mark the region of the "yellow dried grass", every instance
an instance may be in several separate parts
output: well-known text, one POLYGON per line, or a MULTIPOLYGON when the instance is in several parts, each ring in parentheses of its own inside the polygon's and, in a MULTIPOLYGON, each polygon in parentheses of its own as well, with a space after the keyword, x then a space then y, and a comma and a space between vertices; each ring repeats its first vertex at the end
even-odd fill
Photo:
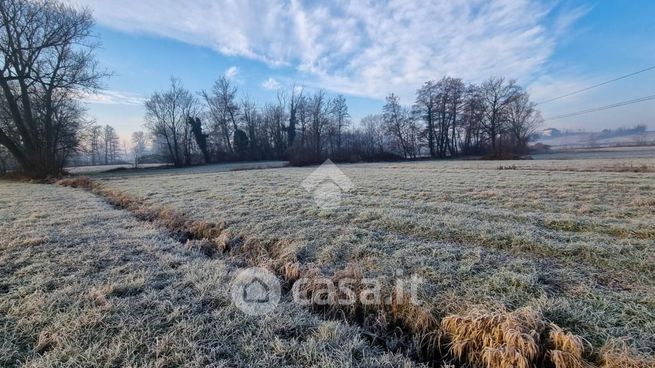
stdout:
POLYGON ((565 331, 557 325, 550 323, 548 337, 549 343, 553 346, 555 350, 566 352, 577 358, 582 358, 585 348, 584 340, 578 336, 565 331))
POLYGON ((459 361, 491 368, 518 367, 528 367, 542 363, 551 362, 556 368, 573 367, 589 367, 588 363, 583 360, 584 347, 583 340, 579 337, 564 331, 554 324, 546 323, 541 313, 531 308, 522 308, 512 312, 504 311, 491 312, 487 311, 475 310, 465 315, 456 315, 445 317, 440 324, 450 340, 450 353, 459 361), (547 336, 547 341, 542 341, 542 336, 547 336))
POLYGON ((600 366, 603 368, 651 368, 655 367, 655 360, 652 356, 648 356, 630 350, 624 341, 616 340, 612 340, 605 344, 600 350, 601 360, 600 366))
POLYGON ((554 366, 556 368, 584 368, 593 367, 591 364, 587 363, 579 357, 570 352, 559 350, 552 349, 547 351, 546 357, 554 366))

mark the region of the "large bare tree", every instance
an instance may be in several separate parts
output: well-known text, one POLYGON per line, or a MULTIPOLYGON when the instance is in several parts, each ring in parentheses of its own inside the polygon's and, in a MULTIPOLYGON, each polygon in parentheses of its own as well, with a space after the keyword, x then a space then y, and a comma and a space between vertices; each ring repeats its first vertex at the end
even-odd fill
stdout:
POLYGON ((83 109, 76 101, 81 94, 95 91, 99 86, 99 80, 107 74, 98 70, 93 52, 96 46, 91 37, 93 19, 89 11, 80 9, 52 0, 0 0, 0 143, 8 149, 28 176, 41 178, 60 174, 66 160, 77 146, 78 134, 83 124, 83 109))

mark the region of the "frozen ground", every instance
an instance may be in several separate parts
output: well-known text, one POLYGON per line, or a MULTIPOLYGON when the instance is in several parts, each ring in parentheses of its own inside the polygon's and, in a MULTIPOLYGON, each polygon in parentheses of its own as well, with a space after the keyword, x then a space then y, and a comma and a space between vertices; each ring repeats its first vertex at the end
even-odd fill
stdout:
POLYGON ((632 347, 648 353, 655 349, 655 215, 655 189, 654 158, 606 160, 602 159, 517 161, 511 162, 455 161, 342 165, 338 166, 354 185, 335 211, 318 208, 311 194, 300 184, 316 167, 227 172, 184 173, 176 176, 160 175, 121 177, 104 176, 105 183, 111 187, 146 199, 149 203, 166 205, 179 210, 198 220, 225 221, 233 236, 285 240, 285 254, 292 254, 305 266, 336 271, 353 264, 365 269, 368 275, 391 275, 399 269, 406 274, 417 274, 427 279, 421 293, 436 314, 464 313, 475 306, 516 308, 531 306, 541 311, 551 320, 579 334, 598 347, 613 339, 628 339, 632 347))
POLYGON ((236 267, 189 250, 151 225, 137 220, 128 212, 114 209, 101 199, 85 191, 53 185, 40 185, 0 181, 0 348, 0 366, 5 367, 138 367, 236 367, 304 366, 325 367, 358 366, 413 366, 406 358, 385 354, 364 341, 356 328, 337 322, 322 321, 299 306, 285 301, 270 315, 261 318, 246 316, 230 302, 228 286, 236 267))

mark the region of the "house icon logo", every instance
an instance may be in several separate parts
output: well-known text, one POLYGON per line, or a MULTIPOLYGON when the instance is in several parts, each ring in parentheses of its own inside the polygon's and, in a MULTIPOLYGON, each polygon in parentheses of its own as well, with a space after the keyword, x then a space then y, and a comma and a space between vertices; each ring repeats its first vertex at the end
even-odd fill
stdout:
POLYGON ((346 193, 353 189, 354 186, 352 182, 329 158, 324 163, 311 173, 301 184, 305 190, 312 193, 314 201, 321 209, 328 210, 333 210, 339 207, 341 203, 343 193, 346 193))
POLYGON ((270 300, 270 291, 268 285, 263 281, 258 278, 254 278, 250 283, 243 288, 243 300, 248 303, 268 303, 270 300))
POLYGON ((281 289, 279 280, 269 271, 262 268, 254 267, 245 269, 240 271, 233 280, 231 286, 231 298, 233 302, 240 310, 249 315, 257 316, 267 314, 274 310, 279 302, 281 295, 281 289))

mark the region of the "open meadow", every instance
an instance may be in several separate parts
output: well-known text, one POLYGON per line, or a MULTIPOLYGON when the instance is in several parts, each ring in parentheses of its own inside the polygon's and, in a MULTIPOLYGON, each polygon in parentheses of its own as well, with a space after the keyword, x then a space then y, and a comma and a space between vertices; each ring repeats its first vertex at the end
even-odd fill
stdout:
MULTIPOLYGON (((337 165, 353 185, 335 208, 320 208, 302 183, 317 167, 230 171, 195 168, 151 172, 107 173, 91 176, 94 195, 82 189, 45 185, 2 183, 2 285, 0 299, 5 336, 15 336, 2 344, 3 356, 37 365, 66 361, 78 353, 91 359, 138 363, 145 357, 202 364, 217 359, 228 365, 260 365, 272 362, 306 365, 356 365, 403 364, 401 353, 416 363, 442 361, 494 367, 481 353, 491 348, 458 330, 485 316, 499 316, 518 325, 514 330, 551 334, 558 331, 578 344, 579 352, 559 346, 551 338, 533 337, 542 357, 555 357, 554 351, 569 353, 587 363, 608 367, 646 367, 652 363, 655 347, 655 158, 640 158, 632 160, 440 161, 337 165), (274 314, 263 319, 239 317, 225 296, 227 281, 234 269, 258 265, 275 270, 290 286, 297 278, 309 275, 393 278, 399 274, 423 278, 419 288, 420 310, 398 308, 328 313, 297 306, 286 295, 274 314), (200 240, 170 239, 159 218, 167 210, 182 218, 178 225, 205 224, 211 228, 200 240), (354 362, 351 354, 333 355, 332 344, 348 344, 360 359, 354 362), (144 219, 144 209, 159 208, 145 223, 134 218, 144 219), (217 346, 235 348, 234 355, 223 355, 217 346), (101 327, 90 336, 83 323, 101 327), (237 342, 226 336, 228 330, 238 334, 237 342), (145 327, 149 320, 157 321, 158 328, 145 327), (103 198, 126 212, 102 203, 103 198), (149 331, 142 336, 134 331, 141 328, 149 331), (426 356, 425 348, 439 352, 426 356)), ((507 341, 494 342, 496 350, 508 349, 507 341)), ((534 361, 524 350, 516 350, 534 361)))

